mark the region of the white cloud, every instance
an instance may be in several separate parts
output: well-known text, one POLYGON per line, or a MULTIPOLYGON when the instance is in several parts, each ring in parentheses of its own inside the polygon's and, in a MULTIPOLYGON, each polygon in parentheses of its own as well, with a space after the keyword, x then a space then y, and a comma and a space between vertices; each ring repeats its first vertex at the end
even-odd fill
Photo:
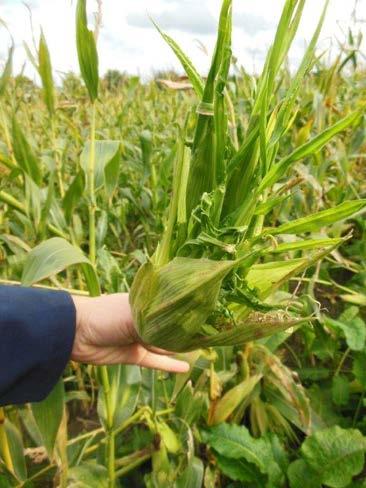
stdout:
MULTIPOLYGON (((201 72, 207 71, 209 59, 197 46, 195 39, 199 39, 210 51, 214 48, 215 31, 221 0, 103 0, 103 25, 98 45, 101 73, 111 68, 147 75, 153 70, 174 68, 180 69, 179 64, 170 50, 152 26, 148 18, 148 13, 168 31, 188 54, 201 72)), ((234 0, 234 22, 233 43, 234 53, 247 69, 259 69, 273 38, 284 0, 234 0)), ((27 0, 32 8, 34 24, 38 35, 38 26, 42 25, 49 47, 55 72, 78 71, 75 43, 74 12, 76 1, 68 0, 27 0)), ((33 68, 26 57, 22 42, 32 43, 28 12, 20 0, 0 0, 0 17, 7 22, 16 44, 15 61, 15 68, 18 72, 26 61, 26 73, 36 79, 33 68)), ((341 28, 345 31, 350 21, 355 0, 330 0, 329 10, 321 37, 320 48, 329 46, 336 36, 341 40, 345 40, 341 28)), ((323 2, 319 0, 307 0, 297 39, 291 52, 291 58, 294 63, 301 57, 305 44, 305 40, 309 40, 319 18, 323 2)), ((0 28, 0 58, 5 59, 9 39, 5 29, 0 28)), ((358 0, 360 14, 366 11, 366 0, 358 0)), ((88 0, 89 13, 96 9, 95 0, 88 0)))

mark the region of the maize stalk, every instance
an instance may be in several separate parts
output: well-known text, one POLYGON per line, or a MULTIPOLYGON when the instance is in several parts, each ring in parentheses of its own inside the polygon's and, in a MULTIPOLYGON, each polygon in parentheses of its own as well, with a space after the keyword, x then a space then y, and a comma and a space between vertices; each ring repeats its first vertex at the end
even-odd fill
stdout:
POLYGON ((266 215, 279 200, 272 187, 281 180, 298 160, 311 156, 323 148, 331 138, 359 121, 361 111, 354 112, 293 151, 290 155, 278 157, 282 139, 293 123, 296 115, 295 101, 301 87, 301 81, 314 64, 316 43, 325 17, 327 2, 299 69, 279 106, 274 104, 277 78, 297 30, 304 6, 304 0, 286 0, 275 38, 258 81, 245 137, 238 147, 235 127, 229 127, 230 97, 227 85, 231 55, 232 0, 223 0, 214 55, 206 81, 202 80, 193 64, 174 41, 158 29, 180 60, 200 100, 193 132, 189 119, 181 134, 174 171, 172 197, 164 233, 155 253, 139 270, 132 285, 130 299, 137 333, 143 343, 174 351, 187 351, 210 346, 239 345, 296 325, 309 320, 263 302, 269 295, 293 276, 334 250, 345 239, 304 239, 296 242, 296 249, 306 253, 300 259, 267 263, 261 278, 255 271, 261 260, 273 250, 277 255, 292 250, 285 244, 278 246, 274 236, 291 233, 298 235, 319 230, 362 210, 366 201, 357 200, 269 229, 263 229, 266 215))

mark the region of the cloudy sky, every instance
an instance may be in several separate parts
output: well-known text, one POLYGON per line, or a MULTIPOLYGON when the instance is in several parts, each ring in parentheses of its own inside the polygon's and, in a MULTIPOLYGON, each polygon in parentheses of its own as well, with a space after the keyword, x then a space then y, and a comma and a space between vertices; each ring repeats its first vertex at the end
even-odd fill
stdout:
MULTIPOLYGON (((155 70, 179 67, 177 61, 151 24, 149 14, 165 30, 176 39, 202 73, 207 70, 208 58, 201 45, 211 52, 214 44, 216 26, 221 0, 103 0, 103 25, 98 44, 101 73, 112 68, 148 76, 155 70)), ((259 70, 265 54, 272 40, 284 0, 234 0, 234 26, 233 37, 234 53, 242 64, 250 71, 259 70)), ((32 11, 36 37, 42 25, 50 49, 54 70, 58 73, 78 70, 75 44, 74 15, 76 0, 25 0, 32 11)), ((36 79, 23 47, 23 41, 32 44, 29 14, 22 0, 0 0, 0 19, 6 22, 14 38, 16 46, 15 70, 19 70, 26 62, 25 73, 36 79)), ((328 15, 321 37, 320 48, 337 45, 337 39, 343 42, 348 25, 352 25, 352 13, 357 3, 357 19, 366 19, 366 0, 330 0, 328 15)), ((324 0, 306 0, 306 6, 301 26, 291 52, 291 63, 295 65, 300 58, 317 22, 324 0)), ((4 61, 9 43, 9 36, 4 28, 0 26, 0 64, 4 61)), ((88 10, 93 21, 92 13, 96 10, 96 0, 88 0, 88 10)), ((358 29, 366 24, 358 23, 358 29)))

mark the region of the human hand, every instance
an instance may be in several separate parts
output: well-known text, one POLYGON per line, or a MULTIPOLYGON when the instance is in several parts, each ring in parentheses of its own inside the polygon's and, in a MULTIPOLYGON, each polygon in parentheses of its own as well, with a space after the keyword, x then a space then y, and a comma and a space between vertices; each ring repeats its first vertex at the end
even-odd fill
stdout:
POLYGON ((133 364, 145 367, 163 370, 168 372, 183 373, 189 371, 189 363, 172 358, 169 353, 152 348, 150 349, 141 344, 135 330, 127 293, 117 293, 93 298, 89 297, 72 296, 76 310, 76 333, 71 357, 73 361, 97 365, 128 364, 133 364))

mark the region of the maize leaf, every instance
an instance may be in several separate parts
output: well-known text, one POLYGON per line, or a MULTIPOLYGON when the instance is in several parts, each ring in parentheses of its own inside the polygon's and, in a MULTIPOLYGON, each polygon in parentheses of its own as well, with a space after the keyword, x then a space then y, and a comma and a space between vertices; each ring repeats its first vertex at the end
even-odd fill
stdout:
POLYGON ((230 37, 231 27, 231 12, 232 0, 224 0, 220 15, 218 36, 211 66, 208 75, 203 94, 202 101, 198 110, 198 119, 192 149, 192 157, 188 185, 190 197, 187 201, 187 213, 189 214, 199 203, 204 192, 209 192, 213 190, 217 183, 217 170, 216 165, 214 105, 216 79, 222 63, 226 57, 228 45, 231 41, 230 37))
POLYGON ((359 120, 361 113, 360 111, 356 111, 342 119, 309 141, 298 148, 289 155, 281 160, 273 166, 263 179, 257 192, 260 193, 266 188, 271 186, 282 178, 291 165, 300 160, 314 154, 322 148, 336 135, 355 123, 359 120))
POLYGON ((257 384, 261 379, 263 375, 261 374, 256 374, 246 379, 226 392, 224 396, 216 402, 213 403, 209 414, 208 425, 216 425, 227 420, 234 411, 252 392, 257 384))
POLYGON ((0 98, 4 95, 7 85, 12 73, 13 57, 14 49, 14 45, 12 45, 9 50, 7 60, 2 74, 0 78, 0 98))
POLYGON ((241 322, 233 323, 227 325, 227 329, 214 335, 197 337, 191 342, 190 349, 201 347, 228 346, 237 345, 237 346, 260 339, 302 324, 309 322, 309 317, 305 318, 294 318, 284 313, 279 312, 263 314, 256 312, 251 314, 241 322))
POLYGON ((361 200, 347 201, 335 207, 321 211, 317 213, 292 221, 286 223, 272 229, 268 229, 264 232, 272 235, 285 234, 298 234, 306 232, 313 232, 317 231, 323 227, 345 219, 362 210, 366 207, 366 200, 361 200))
POLYGON ((54 86, 52 74, 52 69, 49 50, 42 30, 41 32, 39 43, 38 56, 38 68, 39 74, 41 78, 43 89, 43 93, 46 105, 48 110, 51 115, 55 112, 55 103, 54 86))
POLYGON ((177 57, 181 63, 197 95, 201 98, 203 94, 204 88, 204 84, 202 79, 192 62, 188 57, 181 49, 175 41, 168 35, 162 31, 156 23, 152 21, 154 25, 162 37, 172 50, 177 57))
POLYGON ((81 264, 88 287, 92 295, 97 296, 100 294, 99 283, 95 270, 88 259, 78 247, 72 245, 64 239, 56 237, 43 242, 34 248, 28 255, 24 267, 21 281, 24 286, 29 286, 52 276, 64 270, 69 266, 77 264, 81 264))
POLYGON ((12 120, 12 127, 13 147, 15 158, 20 168, 27 174, 28 174, 37 185, 40 185, 42 178, 39 161, 35 155, 22 130, 15 117, 15 115, 12 120))
POLYGON ((86 9, 86 0, 78 0, 76 11, 76 36, 78 59, 81 73, 89 94, 91 101, 94 102, 98 97, 99 76, 98 69, 98 56, 94 34, 88 28, 86 9))
POLYGON ((131 288, 130 299, 138 334, 143 342, 174 351, 185 351, 191 343, 191 338, 195 337, 200 326, 204 324, 207 318, 216 307, 216 303, 223 279, 233 268, 238 266, 241 261, 216 261, 205 259, 175 258, 169 263, 160 267, 150 262, 145 263, 139 270, 131 288))

